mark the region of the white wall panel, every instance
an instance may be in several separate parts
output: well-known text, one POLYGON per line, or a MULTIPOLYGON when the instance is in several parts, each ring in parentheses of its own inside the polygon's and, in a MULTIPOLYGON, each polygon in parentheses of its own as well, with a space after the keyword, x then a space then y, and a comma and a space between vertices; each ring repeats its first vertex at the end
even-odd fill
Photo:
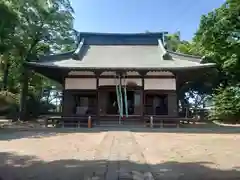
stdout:
MULTIPOLYGON (((100 74, 102 75, 110 75, 115 76, 116 74, 116 72, 112 71, 105 71, 100 74)), ((139 73, 135 71, 128 71, 127 74, 127 76, 139 76, 139 73)))
POLYGON ((155 75, 160 76, 171 76, 175 75, 171 72, 167 71, 155 71, 157 72, 153 71, 148 72, 146 75, 149 76, 157 76, 155 75))
MULTIPOLYGON (((99 78, 99 86, 115 86, 116 84, 116 80, 111 78, 99 78)), ((118 81, 119 83, 119 80, 118 81)))
POLYGON ((100 74, 102 75, 110 75, 115 76, 116 74, 116 72, 110 71, 105 71, 100 74))
MULTIPOLYGON (((112 78, 99 78, 99 86, 115 86, 117 82, 118 84, 119 82, 119 78, 116 82, 116 79, 112 78)), ((134 85, 134 84, 138 86, 142 86, 142 80, 138 78, 134 79, 136 78, 133 79, 130 78, 128 79, 123 80, 122 78, 122 84, 126 83, 130 85, 134 85)))
POLYGON ((165 79, 146 79, 145 77, 144 81, 145 85, 144 83, 144 89, 149 90, 176 90, 176 80, 174 78, 170 79, 171 78, 165 79))
POLYGON ((88 71, 71 71, 67 74, 70 75, 95 75, 94 72, 88 71))
POLYGON ((65 81, 65 89, 96 89, 96 79, 94 78, 66 78, 65 81))

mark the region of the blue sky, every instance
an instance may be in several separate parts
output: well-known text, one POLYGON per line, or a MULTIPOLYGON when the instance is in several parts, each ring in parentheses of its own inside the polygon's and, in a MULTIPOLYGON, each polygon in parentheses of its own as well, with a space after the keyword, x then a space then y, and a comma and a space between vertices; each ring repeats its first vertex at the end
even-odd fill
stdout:
POLYGON ((205 14, 220 6, 226 0, 71 0, 75 13, 75 27, 78 31, 87 32, 125 32, 123 33, 132 32, 145 32, 146 30, 156 32, 161 31, 165 31, 172 33, 177 31, 181 31, 181 39, 190 40, 196 31, 200 21, 201 15, 205 14))

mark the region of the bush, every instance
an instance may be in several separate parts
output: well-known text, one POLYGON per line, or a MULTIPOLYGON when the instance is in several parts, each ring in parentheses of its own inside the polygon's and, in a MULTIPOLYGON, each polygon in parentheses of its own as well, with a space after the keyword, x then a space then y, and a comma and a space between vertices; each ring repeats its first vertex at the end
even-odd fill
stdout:
POLYGON ((217 93, 214 95, 213 100, 214 105, 213 108, 210 113, 210 118, 213 120, 217 120, 230 123, 239 123, 240 121, 240 86, 235 86, 237 87, 230 87, 222 88, 218 89, 217 93))
POLYGON ((26 106, 27 106, 28 117, 26 118, 30 119, 39 117, 40 115, 48 112, 50 110, 48 109, 53 109, 54 107, 55 106, 46 102, 41 101, 32 94, 29 94, 28 97, 26 106))
MULTIPOLYGON (((0 91, 0 115, 10 119, 16 120, 18 119, 19 111, 19 106, 20 102, 19 98, 19 94, 15 94, 7 91, 0 91)), ((27 110, 27 115, 26 120, 30 120, 31 119, 36 118, 40 115, 44 113, 48 112, 49 109, 53 109, 54 107, 54 105, 49 104, 45 102, 42 102, 32 94, 30 93, 27 98, 26 106, 27 110)))
POLYGON ((0 115, 3 115, 7 118, 15 119, 17 116, 19 109, 19 96, 18 94, 14 94, 10 92, 6 91, 0 91, 0 115))

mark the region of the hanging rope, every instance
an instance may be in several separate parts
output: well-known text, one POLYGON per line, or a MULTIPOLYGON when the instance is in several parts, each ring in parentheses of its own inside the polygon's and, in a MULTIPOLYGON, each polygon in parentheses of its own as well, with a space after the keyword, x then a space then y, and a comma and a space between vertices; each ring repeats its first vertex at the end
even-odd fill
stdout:
POLYGON ((128 116, 128 106, 127 93, 127 84, 125 76, 124 77, 124 84, 123 82, 124 86, 124 94, 125 108, 125 114, 127 118, 128 116))
POLYGON ((119 86, 119 93, 120 107, 120 116, 122 119, 123 115, 123 104, 122 91, 122 87, 121 78, 119 75, 119 83, 120 81, 118 88, 119 86))
POLYGON ((116 77, 116 81, 115 79, 116 83, 116 93, 117 99, 118 109, 119 117, 122 117, 122 111, 121 100, 121 96, 120 87, 121 89, 120 84, 120 76, 118 80, 117 75, 116 77))
POLYGON ((118 108, 118 112, 120 115, 120 104, 119 95, 118 82, 117 75, 115 80, 116 90, 117 102, 118 108))

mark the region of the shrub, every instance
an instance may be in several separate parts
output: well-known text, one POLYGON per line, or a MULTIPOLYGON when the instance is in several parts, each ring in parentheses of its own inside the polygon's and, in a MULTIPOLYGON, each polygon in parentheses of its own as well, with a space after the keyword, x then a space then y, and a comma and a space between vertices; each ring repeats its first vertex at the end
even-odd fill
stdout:
POLYGON ((37 97, 32 94, 29 94, 28 97, 26 106, 27 106, 28 117, 27 118, 29 119, 36 118, 42 114, 47 113, 49 110, 50 109, 54 108, 54 105, 48 103, 43 101, 40 101, 37 97))
POLYGON ((14 94, 10 92, 6 91, 0 91, 0 115, 3 115, 7 117, 8 118, 12 118, 12 119, 17 117, 18 112, 19 108, 19 96, 18 94, 14 94))
POLYGON ((214 95, 213 100, 214 105, 213 108, 210 113, 210 118, 215 120, 224 121, 222 122, 239 123, 240 121, 240 86, 235 86, 237 87, 233 87, 219 88, 216 94, 214 95))
MULTIPOLYGON (((11 119, 16 120, 18 119, 19 111, 19 106, 20 102, 19 98, 19 94, 15 94, 7 91, 0 91, 0 115, 11 119)), ((48 111, 49 109, 53 109, 54 107, 54 105, 49 104, 45 102, 41 102, 37 97, 30 93, 31 94, 28 94, 26 105, 27 111, 27 115, 26 120, 29 120, 33 118, 36 118, 43 113, 49 112, 48 111)))

